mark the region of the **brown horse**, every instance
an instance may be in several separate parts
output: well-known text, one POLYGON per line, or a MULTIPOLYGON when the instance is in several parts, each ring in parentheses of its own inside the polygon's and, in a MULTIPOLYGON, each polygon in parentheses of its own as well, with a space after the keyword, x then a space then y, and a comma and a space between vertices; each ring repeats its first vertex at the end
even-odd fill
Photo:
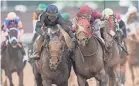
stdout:
POLYGON ((50 39, 49 44, 46 44, 42 50, 41 57, 41 59, 40 60, 35 62, 34 69, 35 78, 37 83, 37 86, 51 86, 52 84, 56 84, 58 86, 68 86, 68 79, 70 75, 71 67, 70 53, 65 42, 62 34, 58 32, 56 36, 54 32, 54 36, 50 39))
MULTIPOLYGON (((120 48, 120 72, 121 70, 120 74, 121 78, 121 82, 124 86, 125 82, 125 80, 126 76, 125 78, 126 70, 126 64, 127 58, 127 54, 124 50, 120 48)), ((123 41, 126 51, 127 49, 127 45, 126 47, 127 42, 126 44, 126 39, 123 39, 123 41)))
POLYGON ((102 86, 107 86, 107 77, 105 73, 104 66, 104 62, 103 58, 104 54, 103 49, 101 44, 98 40, 94 35, 92 35, 90 25, 89 21, 86 19, 83 19, 79 20, 79 21, 77 25, 78 28, 76 30, 76 36, 78 40, 78 47, 75 51, 75 70, 77 77, 78 85, 81 86, 88 86, 88 84, 86 80, 91 78, 94 77, 100 82, 99 85, 102 86))
MULTIPOLYGON (((109 21, 108 20, 104 20, 102 24, 103 28, 101 28, 102 33, 102 37, 103 37, 105 41, 105 45, 107 48, 106 53, 107 59, 105 61, 105 69, 109 77, 109 86, 113 86, 117 85, 115 86, 120 86, 121 82, 120 73, 120 53, 119 46, 116 40, 109 34, 111 26, 109 21)), ((118 33, 115 35, 119 36, 120 34, 118 33)), ((113 28, 115 31, 114 27, 113 28)))
MULTIPOLYGON (((136 34, 135 34, 128 36, 126 42, 127 40, 127 44, 129 55, 127 58, 127 60, 129 64, 129 68, 131 72, 132 81, 134 86, 135 86, 135 75, 134 74, 135 70, 137 71, 136 72, 139 76, 139 74, 136 69, 138 68, 139 66, 139 52, 138 54, 139 48, 139 30, 137 30, 136 34), (134 71, 134 67, 135 69, 134 71)), ((139 82, 136 83, 139 85, 139 82)))
POLYGON ((3 70, 4 68, 6 76, 8 77, 10 82, 10 86, 14 86, 12 80, 12 74, 13 72, 17 72, 17 73, 19 77, 19 86, 23 86, 23 68, 24 70, 23 56, 21 52, 18 47, 19 47, 17 42, 17 38, 18 30, 16 28, 12 28, 9 30, 8 41, 7 39, 8 43, 5 49, 2 50, 1 55, 2 53, 2 57, 1 61, 2 65, 1 66, 3 70))

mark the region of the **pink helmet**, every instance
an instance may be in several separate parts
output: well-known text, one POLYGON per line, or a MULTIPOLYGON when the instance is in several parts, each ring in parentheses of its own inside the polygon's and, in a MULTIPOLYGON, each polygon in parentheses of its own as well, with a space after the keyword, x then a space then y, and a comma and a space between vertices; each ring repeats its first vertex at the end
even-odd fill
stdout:
POLYGON ((100 19, 102 17, 101 13, 95 10, 92 12, 92 15, 94 19, 94 20, 98 18, 100 19))
POLYGON ((121 18, 120 13, 115 13, 115 17, 119 20, 117 21, 121 21, 121 18))
POLYGON ((85 6, 80 7, 79 12, 79 14, 91 14, 92 10, 91 9, 88 5, 83 5, 85 6))

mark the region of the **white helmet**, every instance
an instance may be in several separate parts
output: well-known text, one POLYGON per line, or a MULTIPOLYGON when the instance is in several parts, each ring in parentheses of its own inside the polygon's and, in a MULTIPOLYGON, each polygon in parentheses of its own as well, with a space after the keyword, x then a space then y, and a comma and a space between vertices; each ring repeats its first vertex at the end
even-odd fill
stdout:
POLYGON ((12 20, 16 18, 17 16, 15 12, 10 12, 7 14, 7 18, 10 20, 12 20))
POLYGON ((102 12, 102 17, 106 19, 108 19, 110 15, 113 15, 114 14, 113 10, 109 8, 105 8, 102 12))
POLYGON ((130 5, 128 9, 129 14, 130 13, 134 13, 135 12, 136 13, 137 12, 137 8, 135 6, 131 5, 130 5))

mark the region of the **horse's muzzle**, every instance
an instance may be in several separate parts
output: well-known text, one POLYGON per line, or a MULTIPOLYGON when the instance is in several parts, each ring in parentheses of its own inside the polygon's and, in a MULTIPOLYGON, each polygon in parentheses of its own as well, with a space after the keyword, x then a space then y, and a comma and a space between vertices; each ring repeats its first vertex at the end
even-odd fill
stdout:
POLYGON ((14 39, 11 43, 13 48, 16 48, 17 46, 17 41, 15 40, 14 39))
POLYGON ((88 42, 87 38, 85 38, 83 39, 78 41, 79 45, 86 46, 88 42))
POLYGON ((59 62, 58 58, 50 58, 49 63, 49 64, 51 70, 56 70, 59 62))
POLYGON ((57 69, 57 65, 49 63, 51 64, 49 65, 51 70, 56 70, 57 69))

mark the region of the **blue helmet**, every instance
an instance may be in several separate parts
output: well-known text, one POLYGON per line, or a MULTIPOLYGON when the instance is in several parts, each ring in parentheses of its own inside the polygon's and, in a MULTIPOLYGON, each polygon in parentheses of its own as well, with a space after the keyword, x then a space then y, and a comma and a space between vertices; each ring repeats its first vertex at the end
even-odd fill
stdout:
POLYGON ((55 5, 49 5, 45 12, 47 13, 45 14, 49 16, 48 17, 49 20, 54 22, 57 18, 59 14, 58 9, 55 5))
POLYGON ((49 5, 46 10, 46 13, 51 14, 57 14, 58 12, 58 8, 54 5, 49 5))

